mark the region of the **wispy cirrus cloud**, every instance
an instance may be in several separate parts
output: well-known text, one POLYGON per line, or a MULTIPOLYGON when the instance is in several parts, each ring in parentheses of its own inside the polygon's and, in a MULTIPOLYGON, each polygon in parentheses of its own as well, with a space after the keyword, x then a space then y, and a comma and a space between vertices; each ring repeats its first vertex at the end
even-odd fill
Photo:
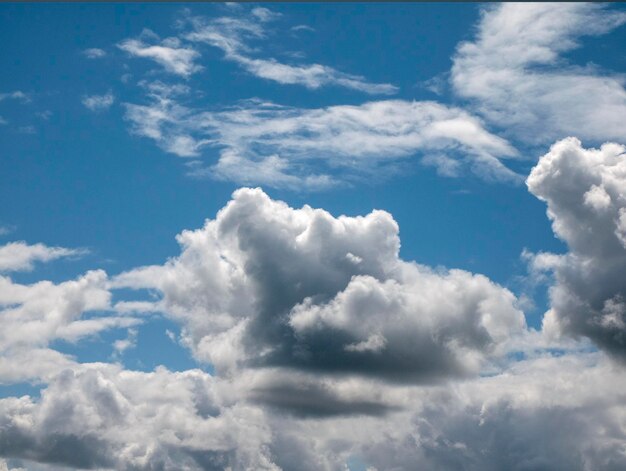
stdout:
POLYGON ((520 181, 520 177, 501 163, 501 159, 516 157, 516 150, 505 140, 488 132, 480 120, 461 109, 430 102, 414 102, 395 100, 371 102, 356 106, 341 105, 315 109, 290 108, 257 101, 249 101, 230 109, 218 111, 199 111, 185 107, 170 97, 153 97, 152 103, 147 105, 126 104, 126 116, 134 133, 153 139, 165 150, 183 157, 198 156, 211 146, 220 149, 220 157, 217 163, 209 168, 203 167, 200 172, 240 183, 297 187, 306 181, 310 187, 329 185, 347 179, 383 174, 408 157, 415 155, 421 156, 424 164, 437 166, 443 175, 455 176, 468 169, 484 179, 520 181))
POLYGON ((320 64, 287 64, 270 57, 261 57, 264 55, 255 44, 267 38, 268 32, 265 23, 276 19, 279 15, 266 8, 255 8, 247 15, 209 19, 201 17, 188 17, 192 30, 184 35, 186 40, 208 44, 222 50, 225 59, 236 63, 252 75, 283 84, 301 85, 310 89, 316 89, 327 86, 338 86, 373 95, 393 95, 399 90, 395 85, 384 83, 371 83, 361 76, 339 71, 332 67, 320 64))

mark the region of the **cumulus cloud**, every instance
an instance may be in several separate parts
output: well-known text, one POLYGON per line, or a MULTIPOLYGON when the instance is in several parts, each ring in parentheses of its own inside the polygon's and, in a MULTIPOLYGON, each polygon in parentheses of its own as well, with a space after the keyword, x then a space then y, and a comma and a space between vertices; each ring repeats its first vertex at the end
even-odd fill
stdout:
POLYGON ((153 96, 149 105, 127 104, 126 118, 131 124, 131 131, 154 140, 165 150, 184 157, 197 156, 203 148, 216 147, 221 149, 220 158, 214 166, 194 171, 243 184, 265 184, 278 187, 298 188, 307 187, 313 188, 326 187, 341 181, 369 177, 381 178, 408 157, 422 154, 425 165, 436 165, 446 176, 457 176, 463 171, 470 171, 487 180, 521 181, 521 177, 504 165, 500 160, 516 157, 517 151, 505 140, 490 133, 479 119, 460 109, 431 102, 412 102, 399 100, 377 101, 355 106, 340 105, 316 109, 291 108, 257 101, 247 101, 237 107, 220 111, 199 111, 188 108, 169 96, 153 96))
POLYGON ((339 372, 390 378, 400 381, 423 381, 429 378, 475 374, 491 355, 501 355, 507 338, 523 332, 525 323, 512 293, 484 277, 459 270, 440 272, 399 259, 398 226, 388 213, 377 211, 363 217, 334 217, 324 211, 310 208, 293 209, 281 202, 272 200, 260 190, 241 189, 235 192, 232 201, 200 230, 182 232, 178 237, 183 253, 162 266, 144 267, 116 276, 112 286, 156 289, 162 293, 160 309, 184 325, 183 337, 198 359, 212 363, 222 374, 243 367, 293 367, 330 373, 339 372))
POLYGON ((568 63, 564 55, 580 46, 580 37, 604 35, 626 22, 626 14, 602 4, 582 3, 507 3, 486 7, 483 11, 475 41, 461 43, 453 60, 451 79, 454 91, 462 97, 471 99, 477 111, 487 119, 520 138, 541 143, 571 135, 599 141, 626 139, 622 116, 626 115, 626 94, 623 77, 615 74, 605 73, 593 66, 580 67, 568 63))
MULTIPOLYGON (((201 229, 184 231, 177 237, 182 252, 164 264, 137 268, 109 279, 101 270, 56 285, 46 280, 26 286, 0 277, 0 384, 36 381, 43 385, 40 395, 0 398, 0 454, 13 465, 29 469, 88 468, 125 470, 292 469, 333 471, 360 464, 371 469, 415 469, 416 462, 430 469, 534 469, 611 470, 625 467, 624 367, 599 352, 563 348, 528 330, 514 294, 483 276, 460 270, 434 269, 400 259, 398 225, 384 210, 357 217, 338 216, 306 206, 296 210, 258 190, 242 189, 201 229), (126 370, 121 364, 81 363, 51 347, 55 340, 74 341, 110 328, 128 329, 128 337, 114 344, 115 359, 134 344, 137 320, 128 313, 160 312, 182 326, 180 340, 201 364, 213 363, 217 377, 197 369, 173 372, 159 366, 152 372, 126 370), (161 296, 151 301, 132 301, 132 296, 111 306, 111 292, 126 288, 155 290, 161 296)), ((567 217, 544 191, 548 187, 567 201, 577 199, 583 210, 617 214, 613 231, 622 224, 616 207, 619 169, 607 174, 625 150, 615 145, 587 152, 571 139, 556 145, 529 178, 529 187, 547 202, 559 234, 568 234, 567 217), (590 169, 602 177, 585 180, 590 169), (545 181, 543 175, 556 175, 556 181, 545 181)), ((545 268, 565 256, 543 254, 533 262, 545 268)))
POLYGON ((152 60, 164 67, 166 71, 184 77, 188 77, 192 74, 201 70, 201 66, 194 63, 200 56, 199 52, 188 46, 184 46, 180 39, 174 37, 166 38, 158 44, 151 44, 144 42, 148 40, 153 42, 159 39, 154 33, 148 30, 144 30, 140 39, 127 39, 118 44, 118 48, 126 52, 133 57, 147 58, 152 60))
MULTIPOLYGON (((71 249, 60 247, 50 247, 40 243, 36 244, 30 245, 22 241, 8 243, 0 247, 0 272, 21 271, 28 271, 33 269, 35 262, 47 262, 65 257, 77 257, 86 254, 88 250, 82 249, 71 249)), ((1 232, 3 235, 9 232, 1 232)))
POLYGON ((266 8, 254 8, 249 18, 243 16, 208 19, 200 17, 192 17, 188 18, 193 30, 184 36, 189 41, 205 43, 222 50, 226 59, 236 63, 252 75, 279 83, 301 85, 309 89, 316 89, 326 86, 339 86, 374 95, 378 94, 389 95, 396 93, 398 88, 390 84, 369 83, 364 77, 341 72, 329 66, 318 64, 302 64, 292 65, 283 63, 274 58, 254 57, 253 52, 259 50, 252 47, 249 43, 265 39, 268 33, 264 24, 281 16, 266 8))
POLYGON ((626 385, 622 370, 598 353, 579 356, 546 357, 518 362, 504 374, 430 387, 401 386, 339 378, 317 381, 311 378, 299 384, 290 382, 290 394, 276 395, 270 388, 281 385, 281 377, 255 379, 254 395, 245 397, 246 383, 221 379, 197 370, 173 373, 161 367, 152 372, 127 371, 116 365, 95 364, 74 366, 57 374, 37 399, 28 397, 0 399, 0 454, 17 461, 21 458, 79 468, 130 470, 280 469, 327 470, 345 469, 347 462, 355 458, 371 469, 415 469, 416 462, 430 469, 453 470, 543 469, 608 470, 620 469, 625 463, 623 443, 626 438, 623 389, 626 385), (381 408, 381 397, 393 406, 381 408))
POLYGON ((584 149, 578 139, 570 138, 557 142, 539 161, 528 177, 527 184, 530 192, 546 202, 554 233, 567 244, 569 250, 565 255, 538 254, 531 260, 534 270, 554 270, 555 284, 550 291, 551 309, 544 318, 544 329, 590 338, 601 347, 621 357, 626 357, 626 242, 625 231, 626 211, 626 148, 622 145, 607 143, 599 149, 584 149))
POLYGON ((90 110, 95 112, 106 110, 112 106, 115 100, 115 98, 111 91, 103 95, 99 95, 83 96, 82 101, 83 105, 90 110))
POLYGON ((251 469, 278 470, 269 460, 266 444, 270 439, 270 432, 263 420, 263 412, 256 407, 230 402, 214 383, 209 375, 197 369, 175 374, 162 368, 150 373, 126 371, 115 365, 93 364, 65 370, 53 379, 37 401, 28 397, 0 399, 0 455, 65 465, 75 469, 93 468, 125 470, 138 469, 190 470, 251 469))

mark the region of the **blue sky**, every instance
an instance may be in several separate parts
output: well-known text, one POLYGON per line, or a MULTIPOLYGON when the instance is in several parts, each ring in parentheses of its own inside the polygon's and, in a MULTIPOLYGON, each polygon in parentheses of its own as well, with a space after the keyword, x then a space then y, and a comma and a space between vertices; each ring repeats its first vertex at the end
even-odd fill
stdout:
MULTIPOLYGON (((558 399, 523 405, 511 399, 504 379, 512 375, 533 395, 540 395, 542 374, 561 382, 595 381, 615 385, 624 356, 626 237, 625 123, 626 9, 623 4, 485 5, 475 3, 323 4, 2 4, 0 65, 0 315, 5 316, 0 375, 0 426, 21 414, 11 400, 29 393, 33 430, 4 428, 26 438, 17 446, 0 433, 0 452, 9 469, 225 469, 291 469, 299 461, 314 469, 415 469, 416 465, 442 469, 487 469, 475 455, 476 423, 459 411, 439 423, 434 411, 443 406, 425 392, 436 387, 468 388, 454 404, 470 412, 500 401, 530 419, 521 439, 532 469, 580 469, 624 462, 607 443, 593 442, 588 455, 565 456, 565 448, 549 458, 534 437, 534 427, 544 427, 539 411, 558 399), (107 435, 84 431, 103 417, 53 414, 45 420, 84 424, 49 432, 79 442, 82 456, 68 459, 62 448, 46 451, 39 424, 46 412, 64 410, 57 393, 68 387, 91 406, 99 400, 92 375, 107 383, 137 422, 113 425, 138 438, 132 450, 107 435), (178 424, 152 423, 135 409, 152 400, 132 392, 131 375, 155 388, 166 382, 193 403, 214 401, 216 446, 178 424), (376 419, 398 424, 397 442, 411 438, 422 445, 400 449, 381 434, 335 443, 323 435, 376 426, 376 419), (228 417, 240 417, 240 443, 229 437, 228 417), (157 427, 170 427, 179 442, 152 435, 157 427), (396 417, 401 409, 415 414, 412 424, 396 417), (431 432, 444 441, 427 446, 431 432), (197 398, 201 382, 210 397, 197 398), (468 456, 448 444, 463 443, 468 456)), ((596 393, 583 391, 573 407, 607 399, 602 389, 596 393)), ((607 427, 599 413, 591 417, 568 414, 564 427, 581 420, 607 427)), ((484 459, 505 464, 512 458, 494 444, 484 459)), ((490 428, 511 427, 494 408, 490 428)), ((621 419, 611 440, 626 440, 626 423, 621 419)), ((204 413, 185 409, 191 420, 208 427, 204 413)), ((569 438, 591 441, 591 427, 569 438)))

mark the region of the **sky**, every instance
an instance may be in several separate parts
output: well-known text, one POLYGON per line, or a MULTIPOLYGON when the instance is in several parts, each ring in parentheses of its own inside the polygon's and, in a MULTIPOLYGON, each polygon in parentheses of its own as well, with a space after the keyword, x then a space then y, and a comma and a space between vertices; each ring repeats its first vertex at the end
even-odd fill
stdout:
POLYGON ((194 3, 8 4, 0 5, 0 321, 0 470, 415 470, 614 470, 626 468, 626 205, 626 8, 625 4, 331 3, 194 3))

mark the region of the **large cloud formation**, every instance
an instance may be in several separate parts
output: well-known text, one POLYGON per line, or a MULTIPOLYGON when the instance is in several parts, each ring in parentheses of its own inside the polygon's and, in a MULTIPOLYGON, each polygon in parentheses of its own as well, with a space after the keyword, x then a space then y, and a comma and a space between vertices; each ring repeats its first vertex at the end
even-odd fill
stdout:
POLYGON ((524 316, 516 307, 513 294, 484 277, 459 270, 440 272, 399 259, 398 226, 388 213, 376 210, 364 217, 334 217, 325 211, 308 207, 294 209, 281 202, 272 200, 259 189, 240 189, 234 193, 232 201, 200 230, 183 232, 178 238, 183 253, 164 265, 140 268, 115 277, 115 286, 158 289, 164 296, 158 307, 184 324, 186 340, 197 358, 212 363, 223 373, 240 366, 279 366, 390 377, 403 381, 415 381, 434 376, 463 375, 477 372, 491 354, 500 354, 507 339, 525 329, 524 316))
POLYGON ((533 259, 535 269, 553 269, 557 282, 551 290, 551 309, 543 321, 547 328, 575 335, 587 336, 600 346, 626 359, 626 237, 626 147, 616 144, 605 144, 599 149, 584 149, 578 139, 569 138, 558 142, 540 160, 529 176, 527 182, 529 190, 548 204, 548 212, 555 234, 568 244, 569 252, 564 255, 540 254, 533 259))
MULTIPOLYGON (((482 276, 459 270, 436 270, 399 258, 398 224, 384 210, 357 217, 338 216, 306 206, 296 210, 256 189, 236 190, 231 201, 200 229, 180 233, 181 254, 160 265, 138 268, 110 278, 100 270, 57 285, 45 281, 25 286, 3 277, 0 292, 5 320, 0 380, 11 385, 31 378, 44 384, 39 397, 25 396, 0 398, 0 457, 0 468, 55 471, 63 469, 168 470, 339 470, 344 469, 407 470, 418 466, 441 470, 528 469, 616 470, 626 466, 626 424, 623 368, 600 352, 565 351, 556 357, 536 343, 519 351, 520 345, 531 344, 538 333, 527 330, 513 293, 482 276), (80 362, 51 348, 52 340, 81 338, 106 328, 127 328, 138 321, 115 312, 160 311, 182 325, 182 340, 200 363, 213 363, 216 375, 197 369, 177 372, 161 367, 149 372, 126 370, 121 364, 80 362), (161 295, 156 301, 111 301, 112 292, 120 288, 150 289, 161 295), (95 310, 109 315, 86 316, 95 310)), ((616 164, 623 149, 615 145, 587 152, 573 139, 552 148, 556 161, 571 184, 575 179, 563 169, 575 169, 583 176, 603 162, 616 164)), ((595 208, 611 205, 594 185, 614 197, 610 184, 594 180, 578 198, 595 208)), ((546 156, 531 176, 539 183, 530 188, 548 201, 556 226, 564 212, 543 192, 539 176, 550 159, 546 156)), ((534 261, 552 260, 557 256, 539 255, 534 261)))

